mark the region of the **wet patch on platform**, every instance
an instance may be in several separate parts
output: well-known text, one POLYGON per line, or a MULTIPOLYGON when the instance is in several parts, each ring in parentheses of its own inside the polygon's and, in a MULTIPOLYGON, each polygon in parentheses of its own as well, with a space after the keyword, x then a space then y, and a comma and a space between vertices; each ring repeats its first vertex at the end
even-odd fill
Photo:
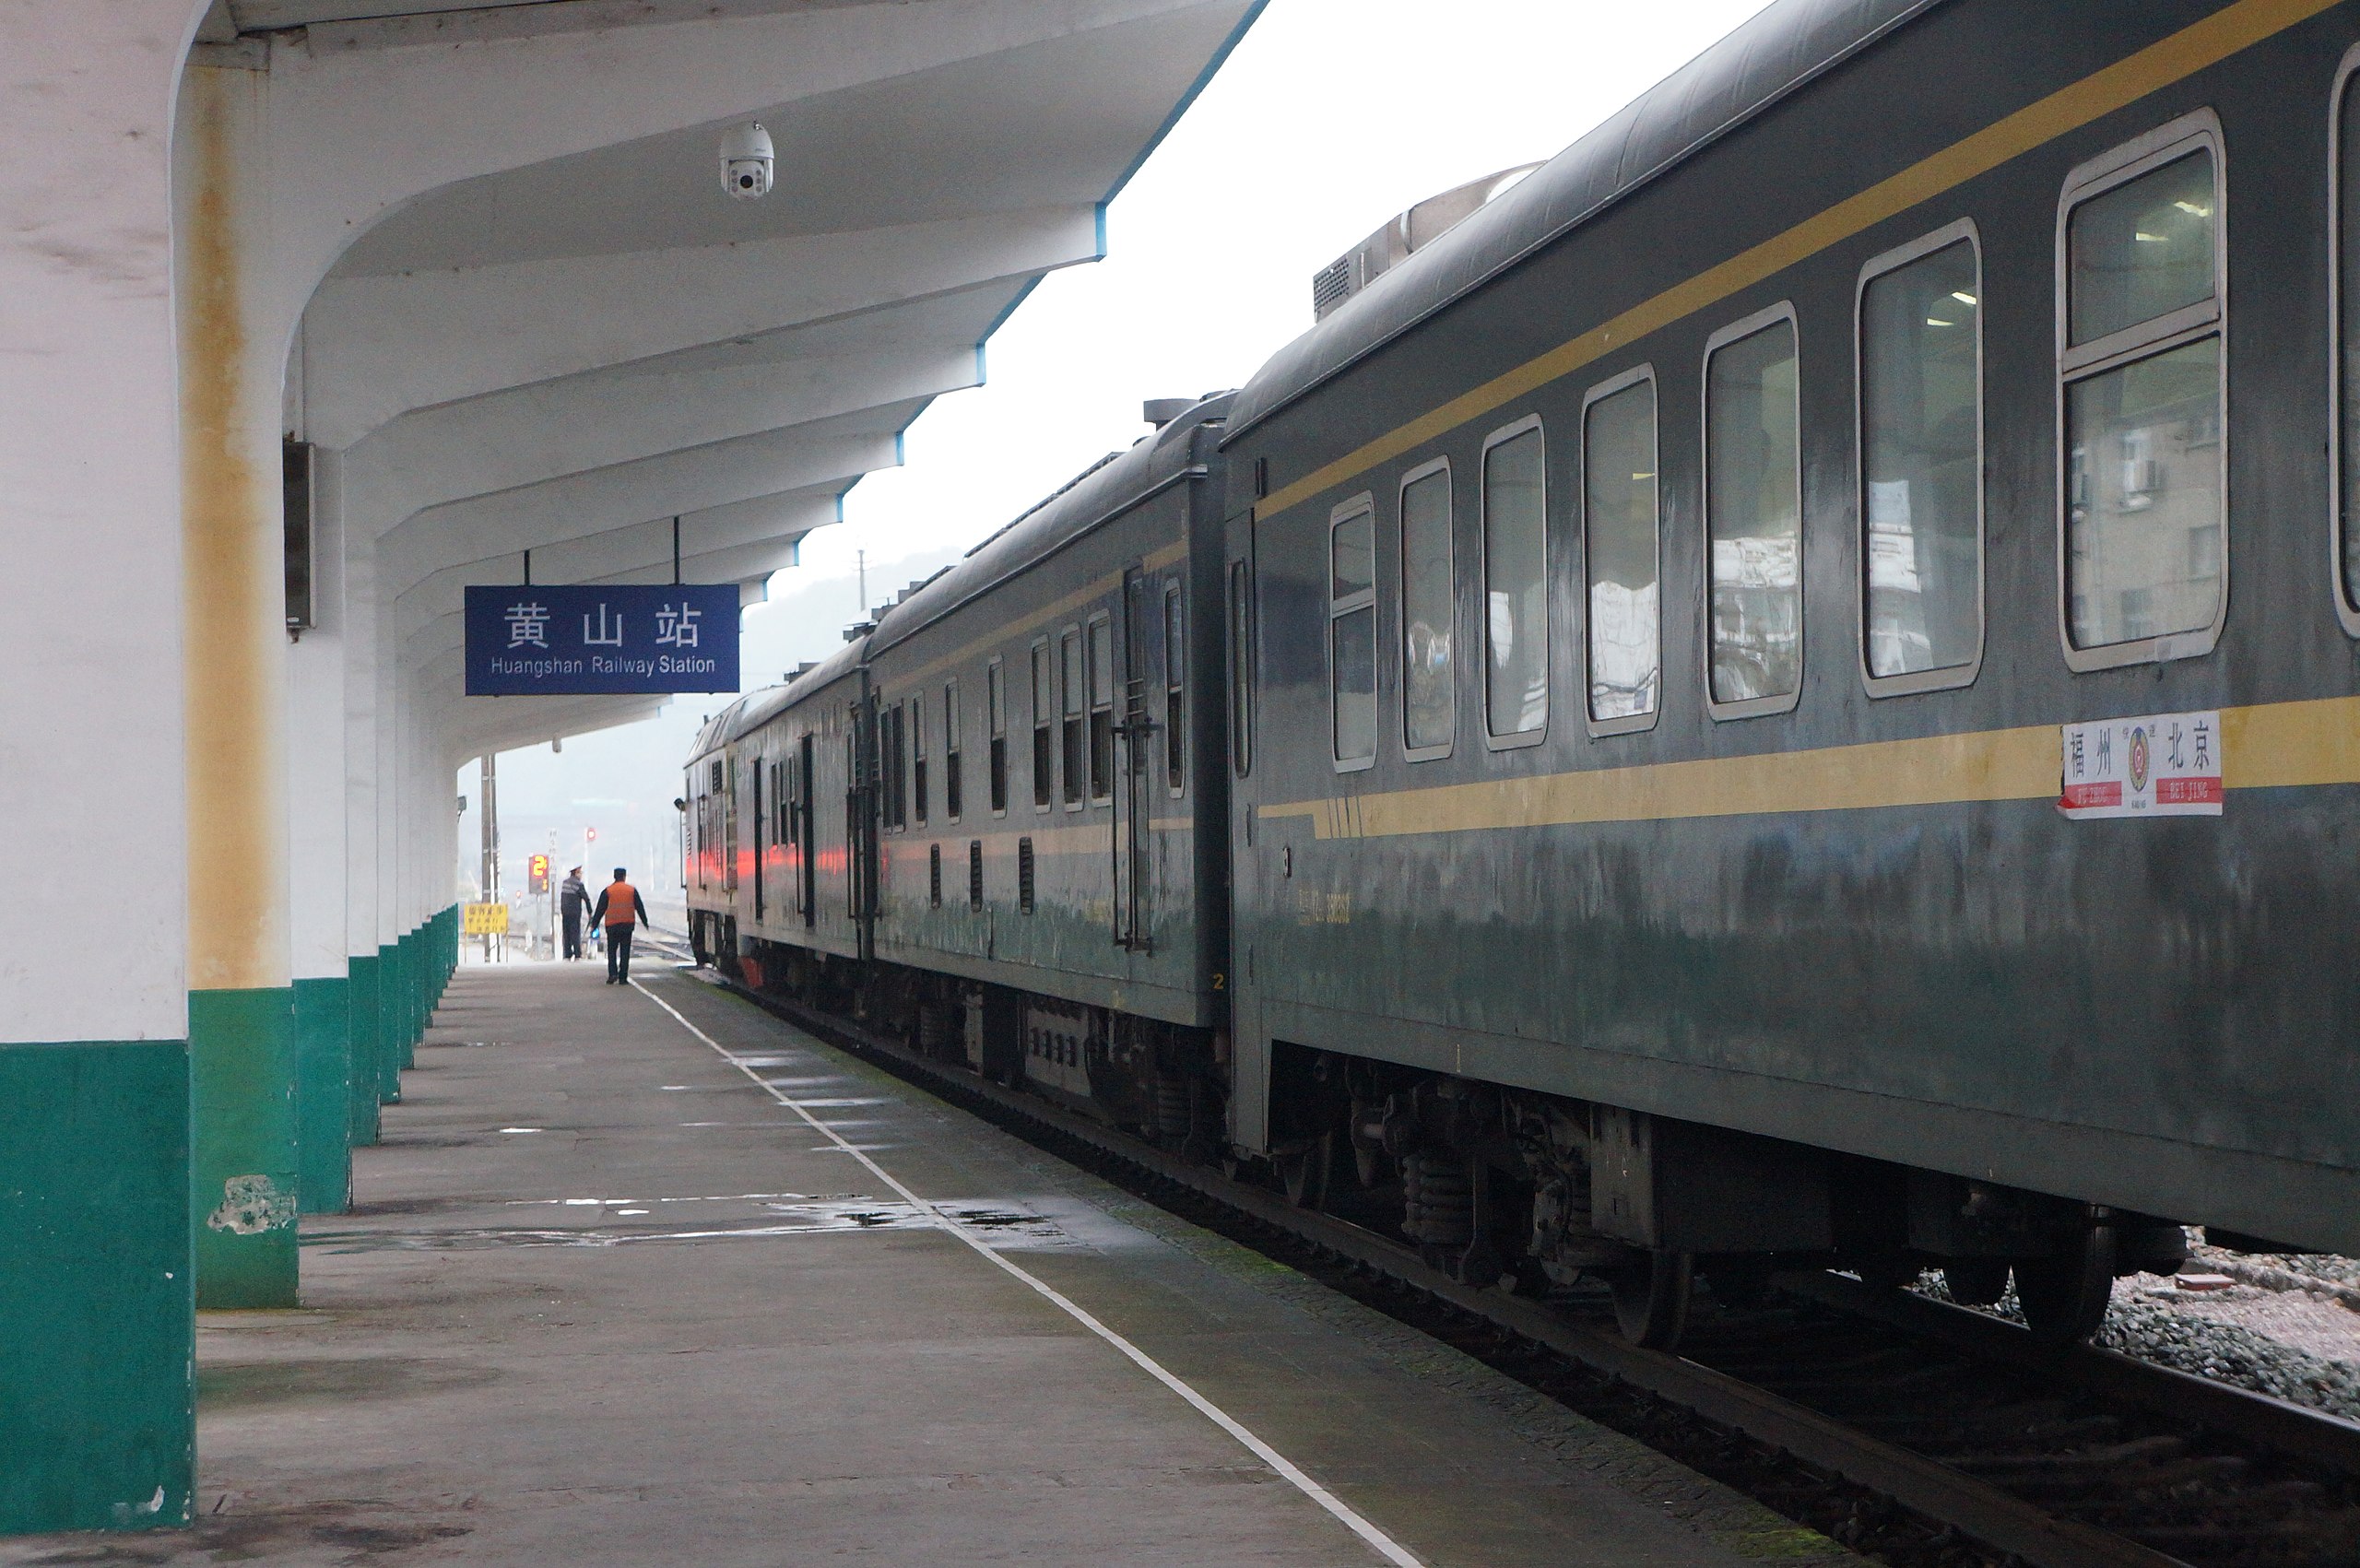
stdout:
POLYGON ((111 1568, 182 1563, 242 1562, 300 1553, 299 1561, 357 1565, 381 1562, 470 1535, 472 1527, 415 1517, 399 1504, 372 1500, 342 1500, 296 1507, 241 1513, 230 1495, 208 1493, 199 1497, 199 1514, 187 1532, 79 1541, 37 1556, 8 1560, 30 1568, 111 1568), (322 1551, 345 1555, 323 1558, 322 1551))
POLYGON ((196 1374, 197 1401, 203 1412, 257 1408, 305 1401, 342 1403, 360 1399, 398 1397, 480 1385, 501 1376, 495 1369, 462 1362, 403 1357, 371 1357, 200 1363, 196 1374))
MULTIPOLYGON (((462 1251, 513 1247, 611 1247, 650 1242, 760 1240, 867 1232, 938 1229, 933 1213, 903 1201, 852 1196, 820 1197, 786 1194, 704 1198, 510 1200, 512 1206, 579 1207, 586 1222, 578 1226, 474 1227, 428 1231, 316 1231, 302 1237, 302 1244, 337 1254, 391 1251, 462 1251), (745 1218, 692 1218, 687 1213, 656 1214, 654 1205, 690 1203, 749 1203, 757 1212, 745 1218), (648 1222, 637 1224, 613 1222, 643 1215, 648 1222)), ((996 1248, 1028 1251, 1088 1246, 1050 1218, 1020 1207, 982 1200, 938 1203, 938 1213, 996 1248)))

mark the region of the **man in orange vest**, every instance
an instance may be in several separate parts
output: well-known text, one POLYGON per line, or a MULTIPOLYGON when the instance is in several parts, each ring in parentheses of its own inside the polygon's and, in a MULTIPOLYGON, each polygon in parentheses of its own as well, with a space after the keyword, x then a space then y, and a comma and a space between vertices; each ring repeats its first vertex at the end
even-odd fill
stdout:
POLYGON ((593 913, 593 923, 604 925, 608 955, 608 984, 629 984, 630 950, 635 924, 647 918, 643 901, 627 878, 626 867, 615 867, 613 882, 601 892, 593 913))

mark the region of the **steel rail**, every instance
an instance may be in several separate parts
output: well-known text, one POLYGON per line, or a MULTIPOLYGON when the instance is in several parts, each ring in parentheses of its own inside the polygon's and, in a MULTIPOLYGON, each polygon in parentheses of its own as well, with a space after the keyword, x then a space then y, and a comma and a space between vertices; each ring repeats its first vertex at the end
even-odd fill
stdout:
POLYGON ((1779 1287, 1851 1314, 1882 1321, 1980 1358, 2052 1375, 2060 1371, 2100 1396, 2178 1421, 2192 1422, 2349 1474, 2360 1474, 2360 1424, 2267 1395, 2084 1344, 2059 1351, 2042 1349, 2015 1326, 1984 1314, 1905 1291, 1875 1290, 1840 1275, 1818 1272, 1777 1276, 1779 1287))

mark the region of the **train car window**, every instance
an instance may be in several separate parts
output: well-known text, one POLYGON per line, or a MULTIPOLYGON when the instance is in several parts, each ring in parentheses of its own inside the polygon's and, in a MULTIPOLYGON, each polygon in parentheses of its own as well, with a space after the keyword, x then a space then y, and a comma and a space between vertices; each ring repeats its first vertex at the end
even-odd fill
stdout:
POLYGON ((1165 584, 1163 620, 1165 693, 1164 731, 1168 793, 1175 798, 1184 793, 1186 782, 1186 644, 1185 635, 1183 590, 1176 577, 1165 584))
POLYGON ((1046 639, 1036 641, 1031 648, 1031 689, 1032 729, 1032 761, 1035 809, 1046 809, 1051 804, 1053 755, 1050 737, 1053 714, 1049 648, 1046 639))
POLYGON ((1710 591, 1708 705, 1716 719, 1789 711, 1799 699, 1802 660, 1799 415, 1797 336, 1791 307, 1782 305, 1726 328, 1708 341, 1705 374, 1705 511, 1710 591))
POLYGON ((2220 218, 2220 133, 2207 112, 2181 119, 2073 171, 2059 206, 2060 289, 2058 313, 2061 614, 2068 666, 2089 669, 2205 654, 2215 643, 2226 607, 2224 318, 2224 231, 2220 218))
POLYGON ((1582 415, 1583 572, 1587 618, 1586 657, 1588 727, 1595 736, 1651 728, 1658 709, 1661 664, 1657 393, 1652 367, 1639 367, 1588 392, 1582 415))
POLYGON ((986 666, 989 808, 994 816, 1004 816, 1008 808, 1008 749, 1004 662, 996 657, 986 666))
POLYGON ((1528 419, 1488 437, 1481 466, 1481 532, 1485 596, 1485 674, 1487 733, 1494 744, 1530 744, 1545 734, 1548 713, 1549 639, 1543 433, 1537 419, 1528 419))
POLYGON ((1858 304, 1860 557, 1863 668, 1873 696, 1965 685, 1980 666, 1984 613, 1980 283, 1978 246, 1972 226, 1962 222, 1870 263, 1863 272, 1858 304))
POLYGON ((944 752, 943 759, 945 814, 950 821, 957 822, 962 816, 962 776, 958 683, 954 680, 945 684, 943 695, 944 731, 944 752))
POLYGON ((1064 801, 1068 809, 1078 809, 1081 804, 1086 763, 1085 719, 1087 689, 1080 630, 1068 628, 1061 636, 1061 772, 1064 801))
POLYGON ((1374 511, 1370 498, 1364 495, 1338 507, 1329 524, 1329 588, 1328 642, 1332 757, 1339 771, 1372 766, 1375 753, 1376 637, 1375 633, 1374 511))
POLYGON ((1231 753, 1234 773, 1241 779, 1249 775, 1252 758, 1253 701, 1257 674, 1253 639, 1252 572, 1250 563, 1239 560, 1229 566, 1228 644, 1231 753))
POLYGON ((1452 477, 1447 459, 1439 459, 1406 475, 1399 489, 1400 543, 1400 695, 1405 754, 1414 762, 1449 756, 1455 737, 1455 689, 1454 638, 1456 595, 1452 530, 1452 477))
POLYGON ((2347 632, 2360 637, 2360 47, 2345 56, 2333 107, 2333 137, 2338 167, 2330 184, 2336 259, 2332 294, 2337 435, 2330 444, 2334 498, 2339 613, 2347 632))
POLYGON ((921 698, 914 696, 907 701, 906 711, 911 756, 912 789, 914 819, 921 827, 926 822, 928 815, 928 776, 924 705, 921 698))
POLYGON ((908 822, 907 797, 908 737, 903 712, 899 703, 889 705, 883 715, 887 736, 885 793, 887 799, 887 825, 897 831, 905 830, 908 822))
POLYGON ((1111 619, 1103 615, 1092 619, 1086 630, 1089 691, 1088 745, 1090 796, 1094 804, 1111 800, 1114 777, 1114 669, 1111 619))

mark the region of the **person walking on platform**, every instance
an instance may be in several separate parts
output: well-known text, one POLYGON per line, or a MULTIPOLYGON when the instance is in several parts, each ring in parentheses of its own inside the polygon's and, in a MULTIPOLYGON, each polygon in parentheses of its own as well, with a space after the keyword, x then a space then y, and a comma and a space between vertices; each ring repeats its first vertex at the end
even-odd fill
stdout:
POLYGON ((614 871, 614 881, 601 892, 593 914, 593 921, 604 926, 608 957, 608 984, 629 983, 630 952, 635 924, 647 920, 644 903, 635 889, 628 882, 626 867, 617 867, 614 871))
POLYGON ((582 867, 572 867, 560 887, 563 946, 562 957, 569 961, 582 959, 582 936, 583 921, 591 901, 581 875, 582 867))

